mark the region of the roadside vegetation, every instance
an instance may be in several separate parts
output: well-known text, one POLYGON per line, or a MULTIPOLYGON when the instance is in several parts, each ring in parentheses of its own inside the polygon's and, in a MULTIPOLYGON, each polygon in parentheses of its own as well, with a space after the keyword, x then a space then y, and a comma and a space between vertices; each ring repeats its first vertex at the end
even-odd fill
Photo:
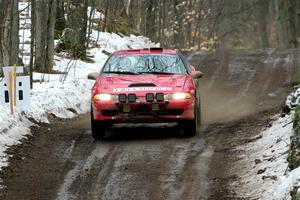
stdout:
MULTIPOLYGON (((300 105, 298 101, 297 92, 299 89, 300 88, 296 89, 296 90, 292 96, 293 96, 291 100, 293 103, 295 108, 294 109, 293 128, 293 134, 291 138, 291 145, 288 158, 289 166, 290 169, 292 170, 297 168, 300 167, 300 105)), ((296 75, 294 84, 300 84, 300 69, 296 75)))
POLYGON ((291 148, 290 150, 288 159, 289 163, 289 168, 292 170, 298 168, 300 165, 300 105, 298 105, 295 109, 295 111, 293 123, 294 132, 292 137, 291 138, 291 148))
MULTIPOLYGON (((291 141, 289 153, 288 158, 288 166, 290 170, 294 170, 300 167, 300 105, 297 105, 294 109, 293 128, 293 133, 290 139, 291 141)), ((296 188, 295 186, 291 192, 290 192, 292 200, 300 200, 300 189, 297 185, 296 188)), ((299 84, 300 82, 300 71, 298 71, 296 79, 297 79, 295 83, 299 84)))
MULTIPOLYGON (((295 112, 293 124, 294 132, 292 137, 291 138, 291 147, 288 159, 289 163, 289 166, 291 170, 295 169, 299 167, 300 167, 300 105, 298 105, 295 110, 295 112)), ((299 191, 300 193, 299 187, 294 187, 294 188, 291 192, 292 200, 300 200, 299 191)))

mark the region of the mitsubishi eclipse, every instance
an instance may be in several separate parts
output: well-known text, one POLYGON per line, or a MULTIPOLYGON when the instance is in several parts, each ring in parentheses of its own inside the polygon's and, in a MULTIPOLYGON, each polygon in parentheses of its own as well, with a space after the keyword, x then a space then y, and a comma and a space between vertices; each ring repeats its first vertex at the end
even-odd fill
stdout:
POLYGON ((204 75, 192 66, 188 64, 182 54, 177 50, 170 50, 158 48, 151 48, 149 49, 123 50, 113 53, 106 62, 100 73, 91 73, 87 77, 96 81, 92 89, 91 120, 92 135, 97 140, 104 138, 106 130, 114 124, 121 123, 154 123, 177 122, 179 127, 183 129, 184 136, 194 136, 200 127, 201 115, 199 86, 198 79, 204 75))

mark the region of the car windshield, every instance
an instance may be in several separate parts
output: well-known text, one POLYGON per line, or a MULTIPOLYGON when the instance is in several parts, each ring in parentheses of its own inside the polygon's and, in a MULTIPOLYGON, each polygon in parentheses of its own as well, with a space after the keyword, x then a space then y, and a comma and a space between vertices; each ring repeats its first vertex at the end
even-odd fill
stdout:
POLYGON ((105 65, 101 73, 131 74, 187 74, 187 71, 183 62, 178 55, 160 54, 150 54, 145 55, 115 55, 110 58, 105 65))

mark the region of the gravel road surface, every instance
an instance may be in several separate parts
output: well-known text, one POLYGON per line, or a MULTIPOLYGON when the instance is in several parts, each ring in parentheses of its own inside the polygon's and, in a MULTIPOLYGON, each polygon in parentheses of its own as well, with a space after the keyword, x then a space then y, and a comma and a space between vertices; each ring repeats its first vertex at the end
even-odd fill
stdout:
POLYGON ((299 51, 278 52, 274 50, 255 50, 243 52, 226 51, 204 56, 191 56, 191 62, 202 70, 206 76, 201 80, 203 126, 197 136, 192 138, 184 138, 180 136, 180 131, 172 124, 163 124, 153 125, 137 124, 121 125, 109 130, 107 139, 103 141, 94 141, 91 136, 89 114, 83 115, 71 120, 52 119, 52 124, 33 129, 34 135, 22 144, 11 149, 10 153, 14 155, 10 160, 10 165, 0 173, 4 187, 1 193, 1 199, 46 199, 68 200, 77 199, 137 199, 141 200, 176 199, 244 199, 242 194, 238 194, 236 188, 232 188, 231 183, 242 178, 237 171, 232 171, 232 167, 241 154, 248 153, 241 150, 237 151, 235 147, 250 142, 249 139, 258 134, 262 128, 269 124, 271 116, 279 112, 287 94, 291 87, 299 62, 299 51))

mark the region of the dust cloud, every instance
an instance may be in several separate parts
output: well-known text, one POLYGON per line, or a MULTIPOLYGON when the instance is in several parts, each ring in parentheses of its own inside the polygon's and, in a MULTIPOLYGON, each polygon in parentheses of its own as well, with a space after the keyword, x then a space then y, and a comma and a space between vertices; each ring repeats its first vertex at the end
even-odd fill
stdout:
POLYGON ((290 91, 300 64, 299 56, 299 50, 292 50, 281 52, 271 49, 267 50, 254 50, 245 52, 241 51, 221 51, 214 53, 200 56, 196 53, 191 55, 189 59, 190 63, 194 65, 205 74, 204 78, 200 80, 200 85, 202 116, 202 122, 206 124, 226 122, 236 120, 261 111, 278 107, 278 111, 282 106, 289 91, 290 91))

